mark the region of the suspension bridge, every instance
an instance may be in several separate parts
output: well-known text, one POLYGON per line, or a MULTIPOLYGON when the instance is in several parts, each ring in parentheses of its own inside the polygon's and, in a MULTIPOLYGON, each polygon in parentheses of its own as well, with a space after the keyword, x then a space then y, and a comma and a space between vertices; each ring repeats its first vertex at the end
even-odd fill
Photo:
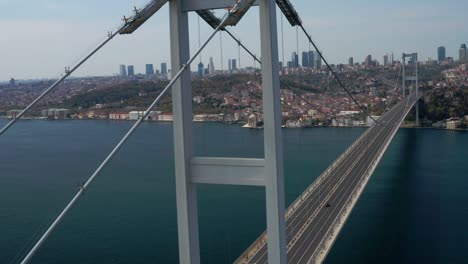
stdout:
MULTIPOLYGON (((25 114, 110 41, 120 34, 131 34, 167 4, 169 5, 170 19, 171 64, 174 75, 169 83, 147 109, 141 118, 136 122, 83 185, 69 203, 30 250, 21 263, 28 263, 94 180, 108 164, 171 88, 172 92, 174 123, 174 143, 179 252, 179 262, 186 264, 200 264, 198 224, 197 184, 263 186, 266 191, 267 230, 236 260, 234 264, 252 264, 319 263, 323 262, 375 169, 408 113, 414 107, 418 108, 418 101, 421 95, 418 89, 417 66, 417 53, 403 54, 402 82, 403 98, 376 120, 355 98, 329 64, 303 25, 300 17, 290 0, 153 0, 142 9, 135 8, 133 16, 123 18, 123 23, 116 32, 109 32, 107 39, 74 66, 65 68, 65 75, 48 88, 0 131, 0 137, 25 114), (280 88, 291 90, 300 98, 315 108, 293 88, 279 81, 278 45, 276 5, 292 26, 301 29, 340 86, 352 100, 374 123, 341 155, 286 209, 284 199, 284 184, 282 148, 280 88), (192 142, 192 99, 190 65, 219 31, 224 31, 261 66, 264 121, 264 158, 258 159, 243 158, 203 157, 194 157, 192 142), (228 26, 235 26, 252 6, 259 6, 260 22, 261 59, 257 58, 254 53, 229 31, 228 26), (190 56, 189 47, 188 12, 195 12, 213 28, 213 32, 194 54, 190 56), (416 67, 414 78, 406 76, 405 60, 408 56, 416 67), (224 17, 218 18, 211 10, 228 8, 224 17), (409 89, 409 95, 405 94, 407 81, 416 82, 415 89, 409 89)), ((394 95, 400 88, 396 85, 394 95)))

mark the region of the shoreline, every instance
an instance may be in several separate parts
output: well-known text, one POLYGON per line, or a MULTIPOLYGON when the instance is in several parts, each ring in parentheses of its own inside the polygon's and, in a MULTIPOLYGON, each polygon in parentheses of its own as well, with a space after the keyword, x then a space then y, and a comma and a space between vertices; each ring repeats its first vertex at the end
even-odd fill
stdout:
MULTIPOLYGON (((28 117, 30 118, 20 118, 24 120, 32 121, 30 120, 45 121, 106 121, 129 122, 136 121, 138 120, 118 119, 90 119, 92 118, 84 119, 76 119, 72 118, 58 119, 34 118, 28 117)), ((306 129, 329 128, 369 128, 369 126, 315 126, 309 127, 311 126, 303 127, 284 127, 283 125, 282 129, 306 129)), ((468 131, 468 129, 451 129, 432 127, 418 127, 411 125, 402 125, 401 128, 406 129, 425 129, 436 130, 459 131, 468 131)), ((244 122, 234 122, 212 121, 193 121, 193 123, 217 123, 229 125, 238 125, 247 124, 244 122)), ((154 120, 145 120, 144 122, 156 123, 157 122, 166 123, 170 123, 174 121, 154 120)), ((0 120, 11 120, 11 118, 4 117, 0 117, 0 120)), ((264 129, 262 128, 255 128, 245 127, 251 129, 264 129)))

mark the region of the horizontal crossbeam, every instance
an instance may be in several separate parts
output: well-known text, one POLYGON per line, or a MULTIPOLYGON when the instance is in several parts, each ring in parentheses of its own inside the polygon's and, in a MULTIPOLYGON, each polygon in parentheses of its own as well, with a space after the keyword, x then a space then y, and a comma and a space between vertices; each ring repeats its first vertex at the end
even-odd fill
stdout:
MULTIPOLYGON (((237 0, 183 0, 182 5, 182 10, 185 12, 197 11, 202 10, 217 9, 232 8, 237 2, 237 0)), ((258 1, 255 1, 254 5, 256 6, 258 5, 258 1)))
POLYGON ((265 186, 265 181, 266 177, 265 172, 265 163, 264 159, 231 158, 220 158, 196 157, 191 160, 191 179, 192 183, 205 184, 230 185, 253 186, 265 186))

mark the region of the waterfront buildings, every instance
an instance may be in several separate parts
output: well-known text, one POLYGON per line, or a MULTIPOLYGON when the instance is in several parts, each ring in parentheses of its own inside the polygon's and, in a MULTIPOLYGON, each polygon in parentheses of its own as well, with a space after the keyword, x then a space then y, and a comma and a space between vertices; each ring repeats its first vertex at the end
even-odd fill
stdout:
POLYGON ((43 117, 50 119, 64 119, 68 117, 69 115, 69 109, 50 108, 51 109, 46 109, 41 111, 42 118, 43 117))

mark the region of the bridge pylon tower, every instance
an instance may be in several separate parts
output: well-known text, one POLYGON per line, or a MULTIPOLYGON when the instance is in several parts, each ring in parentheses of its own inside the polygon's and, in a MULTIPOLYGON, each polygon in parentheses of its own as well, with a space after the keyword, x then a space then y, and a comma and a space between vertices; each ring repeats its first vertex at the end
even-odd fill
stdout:
MULTIPOLYGON (((276 0, 247 0, 259 6, 260 16, 260 36, 261 44, 264 126, 264 157, 259 159, 243 158, 208 157, 194 157, 192 134, 192 98, 191 75, 188 69, 174 85, 172 94, 174 122, 174 144, 179 253, 180 263, 185 264, 200 264, 197 198, 197 185, 203 184, 252 186, 260 186, 265 187, 268 242, 268 261, 272 264, 286 264, 285 200, 284 195, 283 159, 281 122, 281 110, 278 56, 278 45, 276 7, 276 0)), ((188 12, 205 10, 231 8, 239 1, 235 0, 170 0, 170 30, 172 71, 177 72, 190 57, 188 12)))
MULTIPOLYGON (((407 82, 411 82, 414 83, 415 87, 415 91, 419 96, 419 86, 418 63, 418 53, 403 53, 402 58, 402 94, 404 99, 406 96, 406 88, 407 82), (409 66, 413 66, 413 75, 409 76, 408 76, 406 67, 409 66), (406 58, 410 58, 408 65, 406 63, 406 58)), ((415 120, 416 126, 420 126, 419 115, 419 106, 418 101, 415 105, 416 114, 415 115, 415 120)))

